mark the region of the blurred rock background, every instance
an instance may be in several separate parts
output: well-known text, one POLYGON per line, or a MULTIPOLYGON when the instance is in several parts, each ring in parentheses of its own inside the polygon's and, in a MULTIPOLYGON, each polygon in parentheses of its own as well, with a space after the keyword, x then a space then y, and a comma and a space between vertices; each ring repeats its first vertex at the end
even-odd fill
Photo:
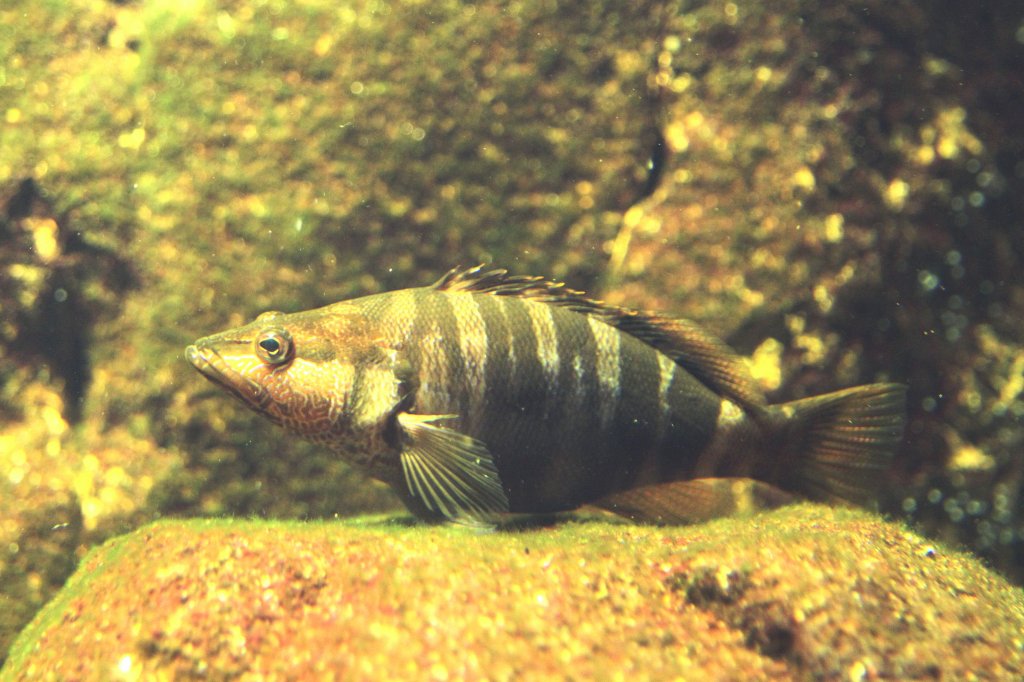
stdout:
POLYGON ((390 494, 315 448, 289 440, 205 383, 180 356, 187 342, 272 309, 303 310, 359 294, 429 283, 452 265, 491 261, 519 273, 549 275, 619 303, 691 317, 719 332, 746 356, 774 400, 784 400, 865 381, 901 380, 910 386, 910 426, 889 480, 879 482, 883 510, 940 539, 973 549, 1019 583, 1024 577, 1024 280, 1019 272, 1024 248, 1024 6, 1005 0, 973 6, 944 1, 843 4, 698 2, 594 3, 584 9, 541 2, 209 2, 6 1, 0 16, 0 650, 66 578, 87 547, 160 515, 217 515, 320 518, 396 507, 390 494))

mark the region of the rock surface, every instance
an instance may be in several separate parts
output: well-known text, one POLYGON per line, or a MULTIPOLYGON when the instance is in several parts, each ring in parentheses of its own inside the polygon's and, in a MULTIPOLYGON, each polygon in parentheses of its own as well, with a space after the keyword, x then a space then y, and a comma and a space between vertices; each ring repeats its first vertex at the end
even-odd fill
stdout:
POLYGON ((92 552, 66 586, 22 634, 3 673, 4 680, 77 679, 497 679, 566 675, 579 679, 649 678, 654 679, 1019 679, 1024 670, 1024 594, 968 556, 932 544, 900 527, 863 512, 802 505, 762 515, 681 528, 653 528, 582 518, 547 527, 481 533, 465 528, 413 526, 383 519, 311 524, 239 521, 162 521, 112 540, 92 552))

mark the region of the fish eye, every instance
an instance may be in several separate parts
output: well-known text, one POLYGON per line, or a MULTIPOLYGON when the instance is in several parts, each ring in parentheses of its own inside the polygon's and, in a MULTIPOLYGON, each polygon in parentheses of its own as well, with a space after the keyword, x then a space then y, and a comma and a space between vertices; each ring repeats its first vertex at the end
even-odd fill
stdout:
POLYGON ((273 365, 279 365, 290 360, 292 353, 292 340, 290 335, 286 330, 278 328, 272 328, 263 331, 255 340, 255 352, 263 362, 273 365))

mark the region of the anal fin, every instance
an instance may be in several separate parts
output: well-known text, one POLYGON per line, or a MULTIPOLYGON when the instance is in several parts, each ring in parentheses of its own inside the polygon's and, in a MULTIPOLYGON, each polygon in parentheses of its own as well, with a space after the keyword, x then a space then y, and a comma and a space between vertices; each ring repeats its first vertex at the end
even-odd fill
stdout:
POLYGON ((491 454, 484 443, 455 430, 435 425, 436 421, 452 418, 446 415, 424 415, 401 413, 396 418, 405 442, 400 455, 401 464, 408 492, 429 510, 456 522, 471 525, 486 523, 488 515, 509 512, 509 502, 491 454))
POLYGON ((779 507, 796 499, 793 495, 767 483, 747 478, 705 478, 648 485, 615 493, 593 503, 594 505, 635 521, 664 524, 680 524, 695 523, 725 516, 748 513, 779 507))

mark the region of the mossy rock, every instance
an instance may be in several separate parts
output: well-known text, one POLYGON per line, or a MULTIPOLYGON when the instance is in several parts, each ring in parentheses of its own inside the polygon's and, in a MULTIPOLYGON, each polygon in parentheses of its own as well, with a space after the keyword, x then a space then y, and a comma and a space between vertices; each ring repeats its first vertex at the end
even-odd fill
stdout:
POLYGON ((188 678, 314 679, 332 675, 346 679, 457 678, 507 679, 571 674, 583 680, 624 676, 660 679, 911 679, 1020 678, 1024 673, 1024 594, 968 556, 930 543, 907 530, 865 512, 801 505, 750 518, 727 519, 685 528, 642 527, 583 517, 550 526, 480 533, 471 529, 414 525, 378 517, 332 523, 225 521, 162 521, 117 538, 94 550, 57 598, 42 611, 16 642, 3 679, 188 678))

